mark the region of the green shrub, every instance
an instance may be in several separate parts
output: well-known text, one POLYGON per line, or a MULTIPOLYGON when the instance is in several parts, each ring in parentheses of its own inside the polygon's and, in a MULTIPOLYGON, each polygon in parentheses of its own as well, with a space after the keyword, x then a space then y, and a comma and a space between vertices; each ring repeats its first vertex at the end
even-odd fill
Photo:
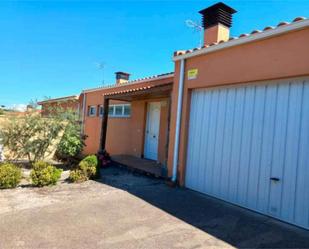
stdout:
POLYGON ((45 186, 51 185, 55 185, 60 178, 61 176, 62 170, 55 167, 43 161, 37 161, 33 166, 33 168, 30 174, 30 175, 33 185, 40 187, 45 186))
POLYGON ((5 163, 0 165, 0 188, 14 188, 20 183, 22 175, 21 169, 16 166, 16 165, 9 163, 5 163))
POLYGON ((83 182, 88 180, 87 176, 85 175, 83 171, 79 169, 75 169, 70 172, 69 179, 71 182, 75 182, 78 183, 83 182))
POLYGON ((99 170, 98 169, 98 161, 96 156, 94 155, 90 155, 92 156, 88 156, 81 161, 78 166, 78 168, 70 172, 70 178, 69 176, 70 181, 75 182, 82 182, 90 179, 94 179, 98 174, 99 170))
POLYGON ((79 168, 87 175, 87 177, 91 179, 95 177, 97 173, 98 167, 98 161, 96 156, 94 155, 90 155, 92 156, 88 156, 82 160, 79 164, 79 168))
POLYGON ((64 160, 68 160, 75 157, 79 155, 82 150, 84 146, 84 138, 81 134, 80 125, 76 122, 69 122, 66 127, 63 135, 57 147, 57 151, 56 154, 59 159, 64 160))

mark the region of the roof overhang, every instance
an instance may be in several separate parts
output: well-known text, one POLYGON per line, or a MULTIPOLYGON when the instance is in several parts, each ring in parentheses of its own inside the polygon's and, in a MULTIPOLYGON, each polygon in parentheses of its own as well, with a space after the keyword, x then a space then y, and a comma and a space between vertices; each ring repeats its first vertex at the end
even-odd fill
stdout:
POLYGON ((232 47, 237 46, 248 43, 266 39, 284 34, 290 32, 299 30, 304 29, 309 27, 309 19, 305 19, 305 20, 298 21, 287 25, 278 27, 274 29, 267 30, 260 33, 256 33, 248 36, 246 36, 236 39, 214 45, 204 48, 189 52, 181 55, 177 55, 173 57, 173 60, 176 61, 206 54, 214 52, 219 50, 226 49, 232 47))
POLYGON ((165 98, 170 96, 172 90, 173 84, 171 83, 165 83, 167 84, 155 85, 150 85, 142 87, 127 89, 120 91, 116 91, 103 94, 103 95, 105 99, 127 101, 141 100, 159 98, 165 98))
POLYGON ((173 79, 174 75, 173 71, 172 73, 168 73, 159 75, 151 76, 153 77, 148 77, 140 79, 129 81, 126 83, 121 84, 101 87, 90 89, 83 90, 82 93, 89 93, 99 91, 108 91, 112 89, 116 89, 126 87, 130 87, 134 85, 134 86, 138 87, 137 85, 146 83, 150 82, 154 82, 167 79, 173 79))

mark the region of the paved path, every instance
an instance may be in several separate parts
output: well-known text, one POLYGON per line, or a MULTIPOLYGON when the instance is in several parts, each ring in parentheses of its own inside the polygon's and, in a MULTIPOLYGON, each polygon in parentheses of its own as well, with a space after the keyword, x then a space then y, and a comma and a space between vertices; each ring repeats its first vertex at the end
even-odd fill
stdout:
POLYGON ((167 187, 162 181, 128 173, 127 171, 116 168, 111 168, 103 171, 103 183, 91 181, 81 184, 63 184, 54 187, 41 189, 23 188, 0 191, 0 248, 135 248, 197 248, 260 247, 309 247, 309 237, 308 232, 224 203, 188 190, 167 187))

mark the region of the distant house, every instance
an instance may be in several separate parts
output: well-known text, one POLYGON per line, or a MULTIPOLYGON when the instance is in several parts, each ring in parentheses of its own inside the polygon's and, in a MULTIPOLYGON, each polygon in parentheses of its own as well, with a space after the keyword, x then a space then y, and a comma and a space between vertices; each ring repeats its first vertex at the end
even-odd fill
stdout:
MULTIPOLYGON (((128 73, 116 72, 116 84, 106 87, 84 90, 80 96, 81 116, 84 133, 88 136, 84 153, 89 154, 106 150, 119 162, 146 170, 155 167, 162 169, 172 181, 177 182, 186 187, 305 228, 309 229, 309 103, 309 20, 301 17, 295 18, 291 23, 281 22, 275 27, 268 27, 235 37, 230 37, 230 28, 232 24, 232 15, 237 11, 222 3, 218 3, 201 11, 204 34, 204 45, 200 48, 174 52, 175 72, 131 81, 128 73), (132 165, 132 157, 136 159, 132 165)), ((48 101, 41 104, 52 104, 48 101)))
POLYGON ((44 100, 37 103, 39 105, 41 105, 41 112, 42 116, 47 116, 52 115, 52 114, 57 108, 61 108, 64 110, 70 110, 75 112, 78 113, 80 112, 79 107, 80 109, 80 103, 79 96, 77 95, 72 95, 74 96, 70 96, 58 98, 44 100))

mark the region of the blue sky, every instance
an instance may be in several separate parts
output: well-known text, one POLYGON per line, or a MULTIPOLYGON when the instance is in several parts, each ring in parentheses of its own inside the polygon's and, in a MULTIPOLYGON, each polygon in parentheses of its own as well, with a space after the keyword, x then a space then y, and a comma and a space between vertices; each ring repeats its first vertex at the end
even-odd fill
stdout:
MULTIPOLYGON (((0 1, 0 8, 0 103, 9 106, 16 104, 25 104, 34 99, 41 99, 45 97, 56 97, 81 93, 81 90, 102 85, 102 72, 97 68, 96 63, 105 62, 105 83, 114 83, 114 71, 125 71, 132 74, 132 79, 173 71, 172 53, 179 49, 186 49, 198 46, 199 40, 199 34, 186 27, 185 20, 190 19, 200 22, 198 11, 213 4, 218 1, 178 1, 173 1, 0 1)), ((233 26, 230 34, 234 36, 270 25, 275 25, 281 21, 290 21, 298 16, 309 16, 309 0, 297 1, 237 1, 229 0, 224 2, 239 11, 234 15, 233 26)))

